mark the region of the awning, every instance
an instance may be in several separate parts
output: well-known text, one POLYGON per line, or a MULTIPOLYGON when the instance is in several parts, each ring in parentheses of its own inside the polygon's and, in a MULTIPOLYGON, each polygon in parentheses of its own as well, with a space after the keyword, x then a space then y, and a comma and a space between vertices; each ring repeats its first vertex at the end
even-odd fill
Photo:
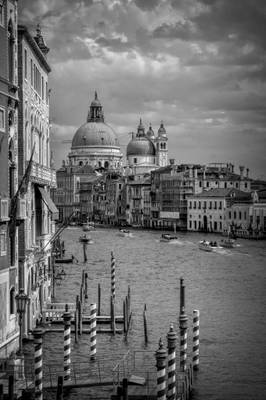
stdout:
POLYGON ((57 208, 47 192, 42 187, 38 186, 38 189, 41 195, 42 199, 47 206, 50 211, 52 215, 52 219, 55 220, 57 220, 59 217, 59 212, 57 208))

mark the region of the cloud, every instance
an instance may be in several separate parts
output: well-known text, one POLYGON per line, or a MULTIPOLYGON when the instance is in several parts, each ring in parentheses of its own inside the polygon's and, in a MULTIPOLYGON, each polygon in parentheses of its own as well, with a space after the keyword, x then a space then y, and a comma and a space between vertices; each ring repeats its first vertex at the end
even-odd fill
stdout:
MULTIPOLYGON (((163 118, 169 137, 170 156, 181 162, 234 161, 248 166, 253 174, 265 175, 266 165, 264 150, 266 143, 266 97, 265 93, 266 61, 265 47, 266 13, 266 3, 259 0, 93 0, 86 1, 55 0, 25 0, 19 3, 19 19, 34 33, 36 23, 40 22, 45 40, 50 49, 48 60, 51 65, 50 85, 52 89, 50 114, 54 125, 58 127, 56 136, 71 138, 79 126, 85 122, 89 106, 96 88, 105 112, 106 122, 116 130, 124 150, 129 138, 128 132, 135 131, 141 116, 147 129, 150 122, 156 132, 163 118)), ((68 154, 69 145, 54 141, 57 164, 68 154)))

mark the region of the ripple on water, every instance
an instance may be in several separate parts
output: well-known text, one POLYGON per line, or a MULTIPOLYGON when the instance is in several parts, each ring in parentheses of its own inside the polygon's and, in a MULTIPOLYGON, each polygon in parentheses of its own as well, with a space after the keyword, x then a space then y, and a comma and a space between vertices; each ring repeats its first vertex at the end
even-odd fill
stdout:
MULTIPOLYGON (((242 400, 265 400, 266 384, 262 377, 266 375, 266 336, 262 333, 266 331, 266 320, 265 316, 266 302, 265 242, 255 242, 240 240, 238 248, 210 253, 198 250, 198 242, 203 238, 198 234, 180 234, 178 243, 171 245, 159 241, 162 232, 148 231, 134 231, 132 238, 118 237, 113 229, 100 229, 95 232, 95 244, 89 247, 87 263, 67 269, 71 274, 65 280, 62 286, 55 288, 58 301, 74 301, 81 281, 81 270, 85 269, 89 276, 88 285, 89 302, 96 302, 98 282, 102 285, 102 311, 109 314, 110 288, 110 256, 112 250, 116 259, 116 305, 118 313, 122 311, 122 300, 126 297, 128 285, 131 289, 131 300, 133 315, 132 327, 126 343, 122 335, 98 335, 98 356, 103 357, 108 354, 109 364, 114 364, 117 359, 129 349, 146 349, 154 352, 158 346, 158 341, 161 336, 165 344, 170 321, 174 323, 174 327, 178 332, 179 300, 179 280, 182 275, 186 286, 186 311, 189 318, 188 347, 191 352, 192 320, 193 309, 200 309, 200 369, 196 377, 196 383, 193 400, 219 400, 223 399, 242 400), (144 347, 143 322, 143 309, 145 303, 147 307, 147 312, 149 343, 144 347)), ((82 249, 78 240, 80 229, 67 229, 62 236, 69 254, 74 254, 78 259, 83 260, 82 249)), ((45 355, 52 360, 56 358, 62 360, 62 338, 57 335, 45 337, 45 355)), ((72 353, 75 360, 82 360, 87 357, 89 335, 82 335, 80 342, 74 349, 72 353)), ((87 399, 85 392, 77 391, 71 398, 87 399)))

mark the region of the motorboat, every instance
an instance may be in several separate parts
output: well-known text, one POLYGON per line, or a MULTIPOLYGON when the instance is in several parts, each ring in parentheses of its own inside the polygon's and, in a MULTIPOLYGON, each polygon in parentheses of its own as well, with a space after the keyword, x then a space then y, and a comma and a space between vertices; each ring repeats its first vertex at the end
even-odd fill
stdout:
POLYGON ((88 224, 83 224, 82 226, 82 230, 85 232, 93 230, 92 229, 92 227, 88 224))
POLYGON ((124 229, 119 229, 119 235, 125 237, 132 237, 132 234, 130 230, 124 229))
POLYGON ((222 247, 218 246, 216 241, 209 241, 203 240, 199 242, 199 249, 209 252, 211 252, 219 248, 221 248, 222 247))
POLYGON ((85 234, 79 238, 79 241, 82 243, 89 244, 93 244, 94 242, 91 238, 86 236, 86 234, 85 234))
POLYGON ((223 239, 221 240, 220 245, 221 247, 228 248, 232 248, 236 247, 235 239, 229 238, 229 237, 225 239, 223 239))
POLYGON ((160 239, 160 243, 161 242, 176 243, 178 239, 179 238, 175 235, 167 234, 162 234, 160 239))
POLYGON ((57 263, 61 263, 59 264, 66 263, 73 263, 74 259, 74 257, 70 257, 72 258, 62 258, 64 259, 60 258, 55 258, 54 262, 57 263))

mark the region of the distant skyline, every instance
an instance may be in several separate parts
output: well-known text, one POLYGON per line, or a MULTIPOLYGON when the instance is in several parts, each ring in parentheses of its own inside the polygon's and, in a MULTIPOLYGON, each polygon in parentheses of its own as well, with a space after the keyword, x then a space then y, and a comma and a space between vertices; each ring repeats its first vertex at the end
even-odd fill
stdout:
POLYGON ((147 131, 150 122, 156 134, 162 119, 168 134, 169 158, 174 158, 177 163, 233 162, 237 173, 239 164, 249 168, 251 177, 266 179, 266 65, 266 2, 261 0, 35 0, 19 1, 19 23, 25 24, 34 36, 37 23, 41 25, 42 33, 49 49, 48 61, 52 69, 50 76, 51 99, 50 112, 52 127, 52 144, 56 168, 60 167, 70 150, 71 143, 62 143, 72 139, 76 131, 86 120, 88 110, 96 89, 105 113, 105 121, 116 131, 124 154, 130 138, 129 133, 136 130, 141 117, 147 131))

